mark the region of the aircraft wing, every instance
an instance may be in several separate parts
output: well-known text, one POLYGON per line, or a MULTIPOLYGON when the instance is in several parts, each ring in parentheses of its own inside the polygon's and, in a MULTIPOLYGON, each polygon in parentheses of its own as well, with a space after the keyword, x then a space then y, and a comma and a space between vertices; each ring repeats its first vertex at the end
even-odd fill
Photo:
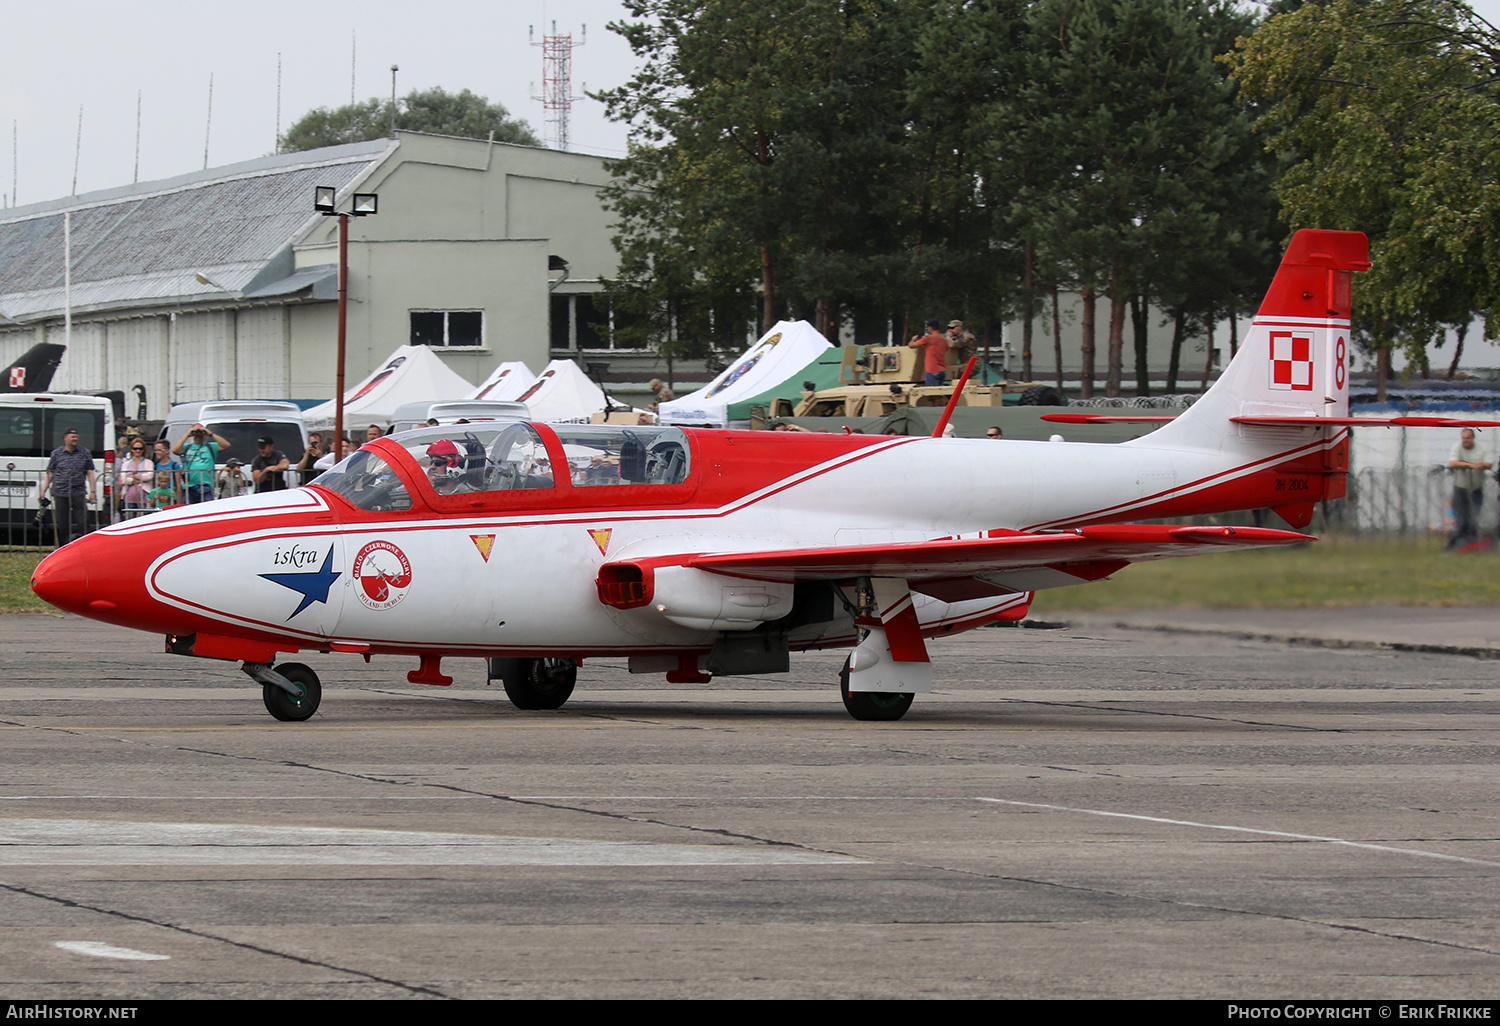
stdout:
POLYGON ((1199 554, 1210 551, 1303 543, 1317 539, 1299 532, 1247 527, 1216 527, 1126 524, 1089 526, 1065 531, 910 543, 732 553, 705 553, 686 560, 685 565, 720 574, 765 581, 840 580, 858 576, 903 578, 916 590, 949 600, 1002 591, 1026 591, 1100 579, 1135 561, 1199 554))

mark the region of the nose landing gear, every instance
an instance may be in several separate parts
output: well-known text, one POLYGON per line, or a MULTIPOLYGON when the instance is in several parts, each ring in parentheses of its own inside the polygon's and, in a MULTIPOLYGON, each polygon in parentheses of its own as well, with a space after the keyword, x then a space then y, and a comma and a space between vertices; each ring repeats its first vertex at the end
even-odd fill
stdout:
POLYGON ((269 664, 245 662, 240 669, 263 685, 263 702, 268 712, 276 719, 282 721, 304 721, 315 715, 321 700, 321 685, 316 673, 304 664, 284 663, 273 669, 269 664))

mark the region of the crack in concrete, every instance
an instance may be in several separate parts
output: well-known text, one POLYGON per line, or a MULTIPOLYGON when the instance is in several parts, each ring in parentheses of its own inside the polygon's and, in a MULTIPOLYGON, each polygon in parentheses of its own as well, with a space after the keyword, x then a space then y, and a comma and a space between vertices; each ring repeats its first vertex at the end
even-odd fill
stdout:
POLYGON ((118 910, 98 906, 48 893, 28 887, 0 882, 0 889, 54 903, 65 907, 89 911, 102 915, 168 930, 197 939, 213 941, 276 958, 294 962, 311 967, 342 973, 361 979, 396 988, 410 994, 451 1000, 449 995, 433 989, 378 976, 368 972, 220 936, 205 931, 118 910))
MULTIPOLYGON (((890 864, 915 869, 956 874, 972 878, 1024 884, 1174 907, 1194 909, 1230 915, 1287 922, 1364 934, 1390 940, 1410 942, 1499 957, 1500 950, 1475 945, 1429 938, 1290 914, 1133 893, 1087 885, 1067 883, 1036 878, 1010 876, 889 859, 890 864)), ((1069 920, 1057 919, 1011 920, 1012 922, 1065 924, 1069 920)), ((901 920, 912 925, 929 923, 925 920, 901 920)), ((930 921, 932 925, 942 925, 945 921, 930 921)), ((975 923, 989 922, 976 919, 975 923)))

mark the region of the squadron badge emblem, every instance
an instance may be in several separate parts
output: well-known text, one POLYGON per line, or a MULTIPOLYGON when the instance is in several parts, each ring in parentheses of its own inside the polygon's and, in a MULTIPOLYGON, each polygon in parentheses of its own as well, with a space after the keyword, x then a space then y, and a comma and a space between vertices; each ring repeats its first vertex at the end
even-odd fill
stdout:
POLYGON ((372 609, 381 610, 392 608, 404 598, 412 580, 411 564, 400 548, 387 541, 372 541, 362 547, 353 561, 351 574, 358 585, 354 592, 364 604, 372 609))

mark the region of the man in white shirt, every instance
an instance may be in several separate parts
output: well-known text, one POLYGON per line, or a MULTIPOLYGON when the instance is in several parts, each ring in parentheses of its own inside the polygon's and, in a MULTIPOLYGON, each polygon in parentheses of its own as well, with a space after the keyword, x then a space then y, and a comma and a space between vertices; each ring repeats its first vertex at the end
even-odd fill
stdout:
POLYGON ((1455 520, 1455 532, 1449 543, 1449 548, 1479 538, 1479 515, 1483 500, 1485 474, 1493 465, 1490 455, 1476 440, 1475 431, 1471 428, 1463 428, 1460 441, 1451 451, 1449 467, 1454 471, 1454 487, 1452 501, 1455 520))

